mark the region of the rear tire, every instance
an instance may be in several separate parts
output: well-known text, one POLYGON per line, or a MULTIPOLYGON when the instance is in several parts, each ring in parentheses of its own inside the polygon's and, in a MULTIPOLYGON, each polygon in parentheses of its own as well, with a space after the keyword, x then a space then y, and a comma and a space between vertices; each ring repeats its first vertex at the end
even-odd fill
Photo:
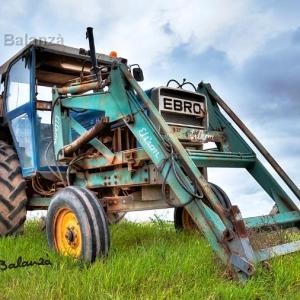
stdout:
POLYGON ((48 209, 46 225, 48 244, 51 249, 54 249, 60 253, 82 259, 87 262, 94 262, 97 257, 106 257, 110 247, 110 237, 106 215, 96 196, 90 190, 80 187, 70 186, 61 190, 53 196, 48 209))
MULTIPOLYGON (((186 231, 193 231, 198 229, 198 227, 197 226, 188 212, 184 207, 176 207, 174 211, 174 225, 176 230, 179 231, 185 230, 186 231)), ((212 190, 213 191, 224 208, 230 208, 231 204, 229 199, 227 195, 220 187, 215 184, 211 183, 209 183, 212 190)))
POLYGON ((23 229, 23 226, 26 219, 26 207, 27 203, 26 188, 26 183, 23 177, 18 157, 13 147, 2 141, 0 141, 0 192, 1 190, 0 199, 0 237, 16 233, 20 233, 23 229))

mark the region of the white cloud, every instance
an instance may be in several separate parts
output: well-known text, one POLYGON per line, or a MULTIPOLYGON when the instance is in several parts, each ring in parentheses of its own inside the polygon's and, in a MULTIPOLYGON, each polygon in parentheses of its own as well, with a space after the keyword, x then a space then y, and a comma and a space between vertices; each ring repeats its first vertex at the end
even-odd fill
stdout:
POLYGON ((54 23, 58 19, 67 19, 71 22, 80 22, 81 24, 85 24, 88 22, 92 23, 97 22, 97 20, 101 18, 105 13, 107 4, 108 1, 86 0, 82 1, 66 0, 48 0, 46 5, 49 8, 57 8, 57 14, 50 16, 54 18, 54 23))
POLYGON ((139 62, 147 68, 158 62, 164 62, 173 49, 186 43, 192 54, 197 55, 211 47, 225 52, 232 63, 238 67, 258 52, 273 35, 298 26, 298 20, 295 16, 290 18, 280 18, 277 11, 270 8, 261 10, 256 2, 251 1, 221 0, 206 1, 193 0, 187 1, 183 0, 149 1, 106 1, 88 0, 84 1, 58 0, 50 0, 39 3, 37 11, 26 11, 25 3, 31 2, 11 1, 13 9, 6 6, 0 8, 5 17, 0 23, 11 26, 20 24, 14 21, 26 12, 28 16, 19 30, 32 30, 28 34, 44 35, 49 33, 56 34, 63 33, 66 41, 70 41, 76 46, 84 42, 84 28, 89 25, 94 25, 97 45, 103 51, 114 49, 118 50, 120 54, 127 57, 133 62, 139 62))
POLYGON ((297 18, 284 19, 280 18, 278 12, 272 9, 262 10, 252 1, 219 0, 207 1, 191 0, 187 2, 183 0, 161 1, 154 0, 149 3, 132 1, 121 4, 112 0, 106 7, 107 26, 105 31, 101 33, 102 46, 119 48, 129 59, 140 62, 147 67, 154 63, 164 61, 174 48, 187 44, 192 54, 196 55, 201 53, 211 46, 225 52, 233 65, 239 66, 252 57, 273 37, 287 30, 296 28, 298 24, 297 18))
MULTIPOLYGON (((40 1, 36 10, 31 8, 35 5, 33 1, 23 1, 13 0, 8 2, 3 2, 0 7, 1 17, 0 22, 1 34, 8 32, 41 36, 62 34, 67 45, 87 48, 87 42, 85 38, 85 27, 92 25, 95 29, 96 44, 98 51, 107 53, 111 50, 117 50, 121 56, 127 57, 131 63, 140 63, 148 76, 147 84, 158 84, 159 74, 153 74, 153 65, 160 64, 167 68, 171 68, 168 59, 175 48, 185 45, 192 55, 197 55, 211 47, 224 52, 234 66, 242 68, 244 63, 257 55, 260 51, 273 37, 298 26, 300 17, 294 13, 289 16, 282 16, 280 11, 274 7, 265 7, 261 9, 258 1, 213 0, 209 1, 200 0, 132 1, 107 1, 87 0, 83 1, 59 0, 40 1)), ((248 181, 248 177, 241 181, 238 173, 226 177, 221 170, 216 174, 213 170, 211 179, 217 182, 232 196, 233 202, 240 202, 243 210, 248 211, 253 208, 251 214, 255 212, 255 203, 260 206, 265 196, 257 192, 253 183, 248 181), (242 190, 251 190, 251 195, 242 196, 242 190)), ((10 48, 5 48, 1 43, 0 48, 0 58, 2 62, 15 52, 10 48)), ((289 170, 296 173, 293 169, 293 161, 289 161, 287 165, 289 170)), ((241 102, 237 102, 232 106, 238 106, 237 113, 241 111, 241 102)), ((266 144, 274 145, 274 140, 270 139, 266 144)), ((225 90, 229 91, 225 84, 220 86, 225 90)), ((267 200, 265 208, 268 209, 269 204, 267 200)), ((249 117, 246 111, 243 117, 249 117)))

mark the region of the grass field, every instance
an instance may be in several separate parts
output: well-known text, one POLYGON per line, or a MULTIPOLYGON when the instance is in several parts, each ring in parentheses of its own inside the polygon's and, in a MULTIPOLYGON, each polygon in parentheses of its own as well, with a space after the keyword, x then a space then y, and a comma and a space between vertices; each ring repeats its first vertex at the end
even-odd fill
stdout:
POLYGON ((300 253, 274 259, 271 270, 258 269, 254 277, 244 285, 226 278, 224 267, 218 261, 206 241, 197 234, 176 233, 171 224, 160 222, 141 224, 125 222, 111 227, 112 239, 112 246, 109 257, 105 262, 99 261, 89 267, 80 264, 70 258, 60 256, 48 250, 45 233, 40 230, 36 222, 31 221, 26 224, 25 232, 23 236, 0 239, 0 260, 4 260, 8 263, 14 263, 20 255, 26 261, 37 260, 41 257, 51 260, 52 266, 34 266, 20 269, 8 269, 0 272, 0 299, 140 299, 300 299, 300 253))

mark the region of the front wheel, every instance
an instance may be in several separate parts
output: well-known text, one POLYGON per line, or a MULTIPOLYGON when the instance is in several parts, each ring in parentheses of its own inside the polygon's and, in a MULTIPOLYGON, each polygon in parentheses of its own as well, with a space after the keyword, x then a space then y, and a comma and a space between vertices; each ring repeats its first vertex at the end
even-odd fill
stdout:
POLYGON ((107 256, 110 245, 110 237, 107 220, 103 208, 99 203, 97 198, 90 190, 81 187, 69 186, 59 191, 52 199, 48 209, 46 225, 48 244, 50 248, 54 249, 60 253, 82 259, 87 262, 94 262, 98 256, 103 257, 107 256))
POLYGON ((185 230, 186 231, 193 231, 197 229, 197 225, 196 224, 193 220, 188 211, 183 207, 176 207, 174 210, 174 225, 176 230, 179 231, 185 230))

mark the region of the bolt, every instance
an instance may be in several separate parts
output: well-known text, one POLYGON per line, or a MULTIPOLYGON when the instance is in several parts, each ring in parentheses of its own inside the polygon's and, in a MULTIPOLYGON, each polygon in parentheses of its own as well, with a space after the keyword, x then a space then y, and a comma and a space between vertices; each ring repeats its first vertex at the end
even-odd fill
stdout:
POLYGON ((73 231, 68 229, 68 230, 65 236, 68 241, 68 242, 70 245, 73 241, 74 243, 75 236, 73 231))
POLYGON ((117 181, 115 181, 114 184, 117 185, 117 181))
POLYGON ((144 172, 146 172, 147 174, 148 171, 145 167, 144 172))
POLYGON ((144 178, 144 181, 147 182, 149 180, 146 178, 144 178))

